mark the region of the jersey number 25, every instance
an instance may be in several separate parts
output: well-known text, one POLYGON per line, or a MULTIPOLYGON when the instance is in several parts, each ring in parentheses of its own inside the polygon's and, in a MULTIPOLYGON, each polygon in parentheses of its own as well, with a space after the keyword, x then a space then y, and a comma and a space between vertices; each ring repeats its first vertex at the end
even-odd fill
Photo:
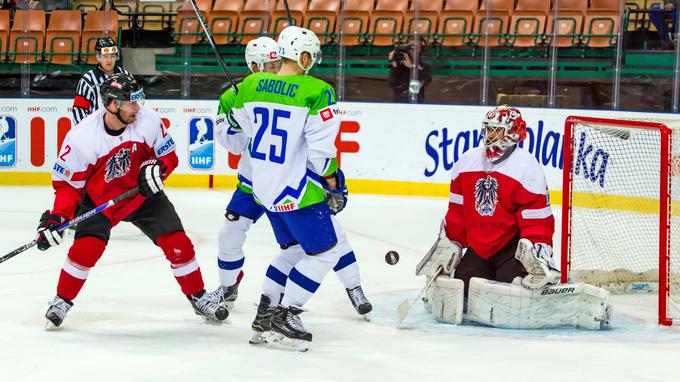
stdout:
POLYGON ((270 117, 270 110, 263 107, 257 107, 253 109, 255 118, 254 121, 256 125, 259 119, 260 125, 255 135, 251 149, 251 157, 260 160, 267 160, 267 153, 259 151, 261 141, 265 134, 270 134, 271 137, 280 137, 280 150, 277 150, 278 145, 271 143, 268 152, 270 161, 276 163, 283 164, 285 160, 285 156, 287 140, 287 132, 277 127, 279 119, 284 118, 289 119, 291 115, 290 111, 277 109, 273 109, 270 117), (271 124, 271 132, 268 131, 271 124))

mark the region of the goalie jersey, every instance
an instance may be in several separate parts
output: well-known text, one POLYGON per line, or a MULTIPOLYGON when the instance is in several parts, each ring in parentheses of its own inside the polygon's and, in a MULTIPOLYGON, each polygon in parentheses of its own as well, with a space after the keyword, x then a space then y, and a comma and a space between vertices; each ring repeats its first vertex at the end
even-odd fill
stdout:
MULTIPOLYGON (((154 111, 142 106, 137 113, 135 122, 127 126, 122 130, 112 131, 107 129, 104 122, 105 108, 101 108, 81 121, 77 128, 71 129, 65 138, 53 168, 52 180, 56 195, 52 212, 68 218, 72 217, 84 191, 97 206, 137 186, 140 165, 148 159, 159 158, 167 168, 162 176, 164 180, 178 165, 178 158, 175 152, 175 142, 162 123, 160 116, 154 111)), ((133 197, 123 200, 102 212, 114 225, 138 208, 146 198, 138 194, 133 197)))
POLYGON ((487 259, 495 254, 517 236, 528 239, 533 243, 544 243, 551 245, 555 225, 549 199, 546 180, 543 169, 534 157, 526 150, 516 147, 509 157, 497 164, 490 163, 484 156, 484 147, 480 146, 465 153, 453 166, 450 187, 450 200, 446 218, 446 232, 449 239, 460 243, 464 247, 470 247, 481 257, 487 259))

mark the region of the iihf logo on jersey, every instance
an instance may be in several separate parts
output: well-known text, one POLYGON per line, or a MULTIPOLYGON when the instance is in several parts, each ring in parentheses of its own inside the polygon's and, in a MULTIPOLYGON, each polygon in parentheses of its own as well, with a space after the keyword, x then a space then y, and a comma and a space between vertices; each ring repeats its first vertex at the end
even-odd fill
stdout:
POLYGON ((130 149, 128 148, 121 148, 119 151, 106 161, 105 183, 109 183, 111 180, 125 176, 129 171, 131 166, 130 149))
POLYGON ((17 153, 16 152, 16 137, 17 131, 16 127, 17 125, 16 120, 14 117, 6 115, 0 115, 0 167, 11 167, 15 165, 17 153))
POLYGON ((475 208, 481 216, 493 216, 498 202, 498 181, 488 174, 486 178, 480 178, 475 184, 475 208))
POLYGON ((192 169, 198 169, 203 170, 212 168, 214 163, 214 158, 213 119, 206 117, 194 117, 189 122, 189 164, 192 169))

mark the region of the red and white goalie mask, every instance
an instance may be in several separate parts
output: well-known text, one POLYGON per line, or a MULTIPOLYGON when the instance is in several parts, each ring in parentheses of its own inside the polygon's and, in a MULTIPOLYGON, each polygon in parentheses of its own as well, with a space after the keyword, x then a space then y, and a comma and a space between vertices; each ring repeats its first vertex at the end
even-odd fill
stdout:
POLYGON ((490 111, 486 114, 482 123, 482 131, 485 148, 485 155, 490 162, 494 163, 503 158, 505 153, 512 148, 518 143, 525 139, 526 135, 526 124, 521 115, 520 110, 506 105, 502 105, 490 111))

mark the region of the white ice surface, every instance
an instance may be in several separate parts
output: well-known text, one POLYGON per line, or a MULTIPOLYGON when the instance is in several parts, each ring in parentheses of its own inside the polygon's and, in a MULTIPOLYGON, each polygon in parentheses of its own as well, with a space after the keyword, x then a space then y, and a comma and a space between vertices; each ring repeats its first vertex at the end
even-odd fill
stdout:
MULTIPOLYGON (((613 298, 615 314, 612 329, 601 332, 569 330, 519 331, 467 325, 456 327, 433 322, 418 302, 402 329, 395 329, 396 307, 403 298, 414 297, 424 281, 413 275, 414 266, 433 241, 447 204, 445 199, 351 195, 349 207, 339 215, 359 261, 363 287, 374 306, 372 323, 365 322, 355 314, 339 281, 331 273, 301 315, 306 326, 314 335, 311 351, 305 353, 289 352, 248 345, 250 326, 267 262, 278 251, 266 218, 253 226, 246 244, 245 275, 230 325, 208 325, 195 315, 179 289, 160 250, 127 222, 115 228, 107 249, 58 332, 45 332, 43 326, 47 301, 54 297, 56 282, 70 242, 44 253, 34 248, 0 265, 0 381, 263 381, 677 381, 680 377, 680 331, 655 325, 655 296, 629 296, 613 298), (384 262, 384 254, 391 249, 398 251, 402 260, 392 267, 384 262)), ((168 191, 196 248, 208 289, 217 286, 216 237, 230 192, 220 191, 172 189, 168 191)), ((32 239, 40 213, 51 206, 53 194, 49 187, 0 187, 0 256, 32 239)))

